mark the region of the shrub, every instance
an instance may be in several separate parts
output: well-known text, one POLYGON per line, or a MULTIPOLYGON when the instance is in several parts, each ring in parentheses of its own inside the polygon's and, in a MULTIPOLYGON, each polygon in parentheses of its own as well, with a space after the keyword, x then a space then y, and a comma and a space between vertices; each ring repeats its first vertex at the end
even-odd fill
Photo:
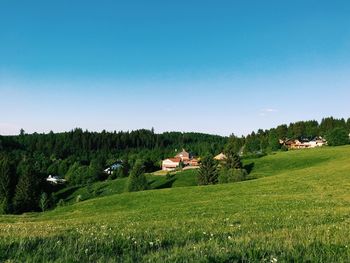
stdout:
POLYGON ((76 196, 76 201, 75 199, 76 203, 83 201, 83 199, 81 195, 77 195, 79 196, 76 196))
POLYGON ((108 180, 114 180, 118 177, 118 173, 115 169, 115 171, 112 172, 114 173, 112 173, 108 176, 108 180))
POLYGON ((65 201, 62 199, 60 199, 57 204, 57 207, 63 207, 65 205, 65 201))
POLYGON ((46 192, 43 192, 40 197, 39 204, 40 208, 42 211, 43 212, 47 209, 49 201, 49 200, 48 196, 46 192))
POLYGON ((219 176, 218 180, 220 184, 227 183, 237 182, 246 180, 247 178, 248 173, 247 172, 245 169, 222 169, 219 176))
POLYGON ((9 211, 10 204, 8 198, 2 198, 4 199, 0 200, 0 215, 3 214, 7 214, 9 211))
POLYGON ((284 144, 281 148, 281 151, 288 151, 288 147, 285 145, 284 144))

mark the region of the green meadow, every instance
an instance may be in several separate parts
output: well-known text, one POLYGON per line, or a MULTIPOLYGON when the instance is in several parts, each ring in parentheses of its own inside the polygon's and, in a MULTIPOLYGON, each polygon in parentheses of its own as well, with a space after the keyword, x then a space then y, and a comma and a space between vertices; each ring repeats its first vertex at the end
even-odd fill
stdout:
MULTIPOLYGON (((282 152, 255 159, 251 159, 243 161, 251 168, 250 180, 238 183, 210 186, 192 186, 195 182, 194 171, 179 176, 168 186, 165 176, 150 175, 148 179, 154 190, 132 193, 123 193, 123 183, 117 180, 96 185, 96 198, 68 205, 43 213, 33 213, 16 216, 12 215, 0 216, 0 262, 178 262, 350 262, 350 146, 282 152)), ((65 197, 73 200, 77 194, 83 194, 84 189, 74 189, 65 197)))
MULTIPOLYGON (((58 200, 62 199, 65 204, 72 204, 76 202, 78 195, 80 200, 87 200, 89 199, 123 193, 127 191, 126 187, 128 178, 121 178, 113 180, 105 180, 107 181, 93 183, 92 185, 86 186, 87 185, 68 187, 63 189, 55 194, 55 199, 58 200)), ((171 173, 171 178, 166 178, 166 173, 161 171, 146 175, 149 185, 149 190, 156 189, 160 189, 169 188, 190 186, 194 186, 198 185, 197 180, 197 170, 185 170, 171 173)))

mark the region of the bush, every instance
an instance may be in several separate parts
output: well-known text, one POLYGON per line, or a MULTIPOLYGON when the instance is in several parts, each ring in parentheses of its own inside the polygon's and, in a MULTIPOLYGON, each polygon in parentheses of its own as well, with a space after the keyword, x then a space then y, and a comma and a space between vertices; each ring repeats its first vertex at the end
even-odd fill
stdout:
POLYGON ((117 178, 117 174, 118 173, 114 172, 108 176, 107 180, 110 180, 108 181, 113 180, 115 180, 117 178))
POLYGON ((247 178, 248 173, 247 172, 245 169, 222 169, 221 171, 218 179, 220 184, 227 183, 237 182, 246 180, 247 178))
POLYGON ((79 196, 76 196, 76 201, 75 199, 76 203, 83 201, 83 199, 81 195, 77 195, 79 196))
POLYGON ((285 145, 284 144, 281 148, 281 151, 288 151, 288 147, 285 145))
POLYGON ((48 196, 46 192, 43 192, 40 197, 39 204, 40 208, 42 211, 42 212, 46 211, 46 210, 48 207, 49 200, 48 196))
POLYGON ((57 207, 61 207, 65 206, 65 201, 62 199, 60 199, 57 204, 57 207))
POLYGON ((3 198, 3 200, 0 200, 0 215, 2 214, 6 214, 8 213, 10 209, 9 206, 10 208, 10 202, 9 204, 8 198, 3 198))

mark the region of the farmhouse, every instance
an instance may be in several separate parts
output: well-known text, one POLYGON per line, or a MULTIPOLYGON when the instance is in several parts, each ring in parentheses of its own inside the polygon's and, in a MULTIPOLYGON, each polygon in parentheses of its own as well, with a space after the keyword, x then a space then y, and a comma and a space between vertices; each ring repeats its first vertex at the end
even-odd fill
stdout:
POLYGON ((176 154, 177 155, 173 158, 168 158, 162 161, 162 170, 164 170, 169 171, 174 170, 179 167, 181 162, 183 164, 183 166, 192 167, 198 167, 199 165, 199 160, 190 155, 190 153, 189 153, 183 149, 180 153, 176 154))
POLYGON ((189 161, 190 159, 190 154, 183 149, 180 153, 175 156, 175 158, 180 158, 182 162, 189 161))
POLYGON ((169 158, 162 161, 162 170, 170 171, 175 169, 179 167, 180 166, 181 158, 169 158))

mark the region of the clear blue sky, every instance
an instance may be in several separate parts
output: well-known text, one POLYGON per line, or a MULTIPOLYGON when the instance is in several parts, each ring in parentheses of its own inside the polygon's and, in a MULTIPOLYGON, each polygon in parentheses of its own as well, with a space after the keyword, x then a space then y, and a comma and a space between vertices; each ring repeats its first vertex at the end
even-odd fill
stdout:
POLYGON ((291 1, 270 0, 242 1, 180 1, 85 1, 34 1, 0 0, 0 134, 17 134, 22 127, 28 132, 64 131, 77 127, 92 130, 128 130, 154 127, 157 132, 172 130, 204 132, 227 135, 234 133, 240 135, 261 128, 270 128, 282 123, 311 119, 320 120, 324 116, 350 117, 350 1, 295 0, 291 1))

